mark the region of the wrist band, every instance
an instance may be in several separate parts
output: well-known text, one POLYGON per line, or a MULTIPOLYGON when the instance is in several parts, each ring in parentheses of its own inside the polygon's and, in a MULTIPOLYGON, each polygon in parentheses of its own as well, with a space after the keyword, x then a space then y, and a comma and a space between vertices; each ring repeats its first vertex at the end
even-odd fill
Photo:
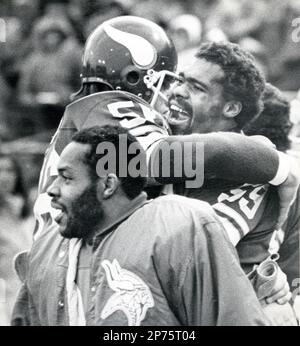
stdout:
POLYGON ((279 185, 283 183, 287 178, 289 174, 290 170, 290 160, 288 155, 278 151, 279 159, 279 164, 277 172, 274 178, 270 181, 268 182, 272 185, 278 186, 279 185))

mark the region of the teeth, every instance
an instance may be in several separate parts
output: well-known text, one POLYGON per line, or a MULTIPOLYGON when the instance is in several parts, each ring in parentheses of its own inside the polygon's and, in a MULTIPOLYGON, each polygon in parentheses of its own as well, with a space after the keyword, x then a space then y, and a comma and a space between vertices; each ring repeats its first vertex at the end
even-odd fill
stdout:
POLYGON ((171 109, 178 112, 183 113, 184 111, 180 108, 177 106, 172 104, 170 107, 170 109, 171 109))
POLYGON ((170 110, 180 114, 186 117, 186 116, 189 117, 189 113, 188 113, 184 110, 178 106, 174 104, 171 104, 169 108, 170 108, 170 110))
POLYGON ((62 215, 62 210, 56 209, 52 209, 51 214, 54 219, 60 215, 61 213, 62 215))
POLYGON ((182 122, 182 121, 186 122, 189 118, 189 114, 185 111, 175 104, 171 104, 169 108, 170 109, 170 113, 168 119, 169 122, 172 123, 177 122, 182 122))

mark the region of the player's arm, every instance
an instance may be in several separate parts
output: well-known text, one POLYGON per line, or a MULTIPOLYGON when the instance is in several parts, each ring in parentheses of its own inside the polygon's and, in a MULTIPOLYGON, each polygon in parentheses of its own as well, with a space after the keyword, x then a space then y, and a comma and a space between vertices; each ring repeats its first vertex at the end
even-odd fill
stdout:
POLYGON ((229 242, 223 228, 211 206, 204 202, 188 198, 169 196, 169 201, 165 203, 164 208, 165 222, 168 227, 156 244, 153 255, 154 261, 162 288, 168 298, 169 304, 181 325, 254 325, 269 324, 262 312, 261 307, 249 280, 243 272, 240 266, 235 248, 229 242), (172 204, 173 198, 178 198, 178 203, 172 204), (175 209, 176 213, 172 214, 175 209))
POLYGON ((288 211, 295 198, 300 182, 300 178, 297 164, 287 155, 277 151, 270 145, 260 142, 256 139, 239 134, 233 133, 217 132, 219 133, 201 134, 195 134, 184 136, 171 136, 163 139, 151 149, 150 162, 150 171, 149 175, 157 182, 162 184, 177 183, 185 181, 186 187, 200 187, 203 182, 203 178, 216 178, 229 180, 241 183, 263 184, 268 183, 278 186, 278 191, 280 202, 280 211, 277 223, 276 228, 280 228, 287 217, 288 211), (168 156, 163 154, 166 150, 174 145, 176 154, 172 154, 168 156), (164 168, 169 174, 164 174, 164 168))
MULTIPOLYGON (((246 270, 252 263, 252 266, 259 264, 267 259, 280 246, 276 231, 274 231, 274 225, 277 220, 264 220, 264 218, 268 218, 265 214, 265 209, 276 196, 274 196, 275 191, 268 192, 268 185, 255 185, 245 184, 240 187, 225 191, 218 196, 218 200, 213 206, 232 244, 237 247, 242 267, 246 270), (248 240, 241 242, 239 241, 248 235, 248 240), (266 226, 261 227, 262 220, 266 221, 266 226), (245 269, 243 264, 246 264, 245 269)), ((276 279, 273 283, 272 290, 269 290, 265 298, 267 303, 277 302, 280 304, 284 304, 290 300, 291 294, 286 275, 278 266, 276 279)), ((276 212, 276 205, 274 204, 272 209, 276 212)), ((256 285, 254 285, 257 294, 259 295, 256 285)))
MULTIPOLYGON (((151 160, 154 168, 166 166, 165 157, 160 154, 160 149, 164 150, 167 143, 171 148, 175 147, 175 143, 180 145, 181 155, 171 155, 169 163, 170 165, 170 177, 163 176, 162 172, 155 171, 156 174, 155 179, 163 184, 191 180, 191 177, 186 175, 185 167, 191 165, 199 170, 204 169, 205 177, 219 178, 234 181, 241 183, 249 183, 256 184, 269 182, 276 176, 279 164, 279 156, 277 151, 273 148, 243 135, 233 133, 217 132, 219 133, 201 134, 195 134, 183 136, 170 136, 159 143, 151 155, 151 160), (175 173, 178 164, 178 160, 181 160, 182 170, 182 177, 177 177, 175 173)), ((286 172, 285 178, 288 176, 286 172)))
MULTIPOLYGON (((179 312, 179 316, 190 325, 268 325, 270 321, 264 316, 259 302, 255 295, 252 286, 240 267, 234 250, 224 237, 222 227, 216 222, 211 222, 204 224, 199 222, 194 239, 189 239, 193 245, 191 250, 190 261, 182 262, 182 265, 186 264, 177 290, 178 294, 176 303, 183 307, 179 312)), ((203 214, 198 218, 203 220, 203 214)))
POLYGON ((275 178, 274 182, 278 185, 288 176, 287 169, 282 172, 279 169, 280 165, 280 159, 275 149, 268 145, 240 134, 222 132, 206 134, 195 134, 183 136, 168 136, 165 128, 157 124, 157 114, 143 104, 132 100, 128 102, 111 102, 107 107, 112 118, 118 119, 120 125, 130 130, 131 134, 137 138, 150 159, 150 176, 155 179, 157 183, 165 184, 183 182, 190 182, 196 178, 197 188, 202 185, 204 176, 225 179, 242 183, 266 183, 275 178), (276 175, 280 171, 280 176, 276 175))

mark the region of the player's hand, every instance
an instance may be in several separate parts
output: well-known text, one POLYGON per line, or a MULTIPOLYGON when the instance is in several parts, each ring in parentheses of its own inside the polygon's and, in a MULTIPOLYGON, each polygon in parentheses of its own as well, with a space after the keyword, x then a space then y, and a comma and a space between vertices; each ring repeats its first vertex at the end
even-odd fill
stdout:
POLYGON ((300 166, 296 159, 292 158, 290 160, 290 169, 289 174, 286 180, 282 184, 278 186, 279 206, 279 216, 275 227, 278 231, 287 219, 288 213, 291 206, 295 200, 300 183, 300 166))
POLYGON ((265 298, 267 304, 274 303, 272 302, 276 302, 281 305, 282 305, 286 303, 291 299, 292 295, 291 291, 290 293, 290 288, 288 283, 286 274, 281 270, 279 266, 278 267, 278 272, 276 276, 276 280, 274 284, 274 286, 270 294, 267 298, 265 298))

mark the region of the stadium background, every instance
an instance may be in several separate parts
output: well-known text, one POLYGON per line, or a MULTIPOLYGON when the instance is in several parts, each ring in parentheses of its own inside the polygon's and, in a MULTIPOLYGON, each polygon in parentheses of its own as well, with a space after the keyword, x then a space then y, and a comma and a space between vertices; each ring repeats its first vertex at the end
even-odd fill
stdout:
MULTIPOLYGON (((173 39, 179 54, 179 67, 187 63, 201 42, 208 40, 227 40, 238 43, 255 56, 268 81, 283 90, 290 100, 297 98, 300 82, 300 0, 254 0, 250 2, 244 0, 47 0, 13 0, 0 2, 0 17, 5 22, 6 40, 0 44, 0 152, 16 160, 20 169, 17 173, 24 178, 25 186, 24 194, 29 211, 35 199, 39 173, 42 163, 44 152, 59 122, 70 95, 78 89, 80 84, 80 59, 85 40, 91 31, 105 20, 120 15, 137 15, 154 21, 166 29, 173 39), (45 35, 52 31, 60 33, 62 43, 57 50, 47 55, 40 54, 43 47, 45 35)), ((292 110, 291 119, 294 125, 291 135, 293 142, 292 151, 300 156, 300 103, 295 102, 292 110)), ((25 245, 28 240, 31 230, 27 223, 33 222, 31 214, 26 218, 13 220, 15 216, 11 215, 12 220, 3 219, 0 211, 0 221, 20 225, 20 229, 27 229, 28 237, 19 236, 19 241, 25 245)), ((6 191, 0 187, 0 195, 6 191)))

